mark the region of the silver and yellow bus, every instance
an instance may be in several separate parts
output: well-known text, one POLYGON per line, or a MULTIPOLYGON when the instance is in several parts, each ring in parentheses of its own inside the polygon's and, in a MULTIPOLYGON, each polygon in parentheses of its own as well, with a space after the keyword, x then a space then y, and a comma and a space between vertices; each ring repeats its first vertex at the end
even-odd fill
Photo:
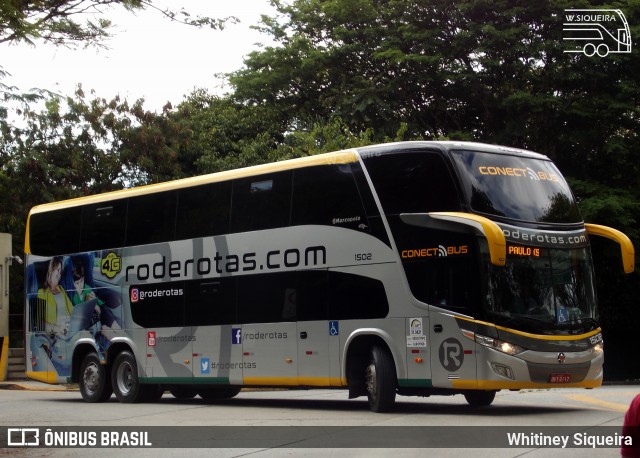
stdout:
POLYGON ((546 156, 524 150, 466 142, 404 142, 351 149, 37 206, 29 213, 26 236, 26 336, 28 377, 50 383, 78 383, 84 401, 100 402, 114 394, 121 403, 158 399, 167 390, 179 398, 199 396, 208 401, 233 397, 244 387, 347 388, 350 399, 367 395, 371 411, 390 410, 397 395, 463 395, 471 405, 490 405, 498 390, 600 386, 603 378, 603 339, 599 325, 589 236, 604 236, 619 242, 624 272, 634 271, 634 248, 627 237, 616 230, 583 222, 576 201, 562 175, 546 156))

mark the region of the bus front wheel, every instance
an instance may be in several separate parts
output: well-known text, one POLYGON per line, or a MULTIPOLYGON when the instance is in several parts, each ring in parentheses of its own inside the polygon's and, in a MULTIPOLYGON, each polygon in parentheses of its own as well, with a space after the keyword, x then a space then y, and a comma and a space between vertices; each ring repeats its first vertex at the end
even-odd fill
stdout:
POLYGON ((373 346, 371 353, 371 358, 365 370, 365 381, 368 400, 370 410, 374 412, 384 412, 388 411, 392 408, 395 401, 396 391, 396 376, 394 363, 389 351, 379 346, 373 346))
POLYGON ((491 405, 495 398, 496 391, 470 391, 464 394, 466 400, 470 406, 479 407, 485 407, 491 405))
POLYGON ((116 358, 112 367, 111 380, 114 393, 119 401, 125 403, 132 403, 137 401, 141 392, 141 386, 139 381, 136 360, 132 353, 128 351, 122 351, 116 358))
POLYGON ((98 356, 94 351, 85 355, 80 366, 79 381, 79 388, 83 399, 87 402, 93 403, 106 401, 110 398, 113 391, 107 368, 101 364, 98 356))

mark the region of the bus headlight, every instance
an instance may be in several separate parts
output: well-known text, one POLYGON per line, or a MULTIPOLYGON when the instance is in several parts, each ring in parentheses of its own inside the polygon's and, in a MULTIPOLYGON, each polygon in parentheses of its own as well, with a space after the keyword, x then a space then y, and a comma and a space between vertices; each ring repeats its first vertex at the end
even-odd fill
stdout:
POLYGON ((475 334, 475 342, 479 344, 499 351, 512 356, 522 353, 525 349, 519 346, 497 339, 477 334, 475 334))
POLYGON ((591 350, 596 356, 601 355, 603 352, 603 341, 600 341, 600 342, 593 346, 591 350))

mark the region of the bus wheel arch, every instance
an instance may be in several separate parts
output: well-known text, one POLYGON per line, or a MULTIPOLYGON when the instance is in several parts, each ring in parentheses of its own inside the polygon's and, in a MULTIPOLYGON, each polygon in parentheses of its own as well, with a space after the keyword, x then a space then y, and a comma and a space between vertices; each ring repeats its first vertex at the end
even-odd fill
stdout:
POLYGON ((355 337, 348 345, 345 361, 345 371, 349 392, 349 398, 364 396, 368 397, 370 409, 375 412, 382 412, 390 410, 394 404, 397 391, 397 374, 396 359, 387 343, 381 336, 368 334, 355 337))

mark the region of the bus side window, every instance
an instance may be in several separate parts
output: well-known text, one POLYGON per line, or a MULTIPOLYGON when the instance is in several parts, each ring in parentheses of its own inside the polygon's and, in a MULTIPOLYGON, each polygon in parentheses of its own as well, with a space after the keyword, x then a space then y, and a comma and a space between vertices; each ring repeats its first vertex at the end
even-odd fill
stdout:
POLYGON ((133 197, 129 199, 126 243, 129 245, 140 245, 170 241, 174 238, 176 201, 177 195, 176 191, 168 191, 159 193, 133 197))
POLYGON ((311 270, 307 271, 301 271, 296 273, 297 281, 296 302, 297 308, 297 317, 298 321, 307 321, 328 320, 328 272, 325 270, 311 270))
POLYGON ((367 158, 365 163, 381 202, 385 214, 416 213, 423 213, 435 211, 458 211, 461 207, 453 178, 443 158, 440 153, 422 152, 407 152, 367 158))
MULTIPOLYGON (((143 300, 139 300, 135 302, 131 302, 131 312, 134 323, 146 328, 173 327, 180 327, 185 326, 185 300, 184 295, 168 295, 166 296, 153 297, 143 300)), ((167 289, 171 289, 176 291, 185 290, 184 282, 168 282, 163 284, 167 289)))
POLYGON ((233 190, 230 231, 233 233, 269 229, 289 226, 291 199, 291 187, 292 175, 291 171, 261 175, 233 180, 233 190))
POLYGON ((176 239, 181 240, 229 233, 229 224, 231 205, 231 182, 220 182, 188 188, 178 190, 178 204, 176 216, 176 239))
POLYGON ((36 213, 31 216, 29 228, 30 229, 31 251, 34 255, 51 256, 62 253, 73 253, 78 251, 78 242, 80 237, 81 223, 81 207, 71 207, 71 208, 48 212, 36 213))
POLYGON ((259 275, 251 275, 238 277, 237 295, 238 313, 238 322, 243 323, 273 323, 285 321, 295 321, 297 317, 296 302, 296 281, 294 272, 259 275))
POLYGON ((368 319, 385 318, 389 312, 389 304, 383 283, 378 280, 362 276, 337 272, 330 272, 329 283, 329 319, 333 320, 356 319, 368 319))
POLYGON ((82 210, 82 229, 80 237, 80 251, 94 251, 104 249, 122 247, 125 243, 126 216, 128 203, 128 199, 121 199, 103 203, 99 203, 84 206, 82 210))
POLYGON ((236 280, 233 278, 215 278, 217 279, 194 280, 185 282, 186 326, 199 326, 232 324, 237 322, 235 298, 235 286, 236 280))
POLYGON ((367 219, 349 163, 342 165, 325 165, 298 169, 294 171, 294 186, 291 225, 308 225, 312 224, 345 227, 353 229, 365 229, 369 227, 367 219))

